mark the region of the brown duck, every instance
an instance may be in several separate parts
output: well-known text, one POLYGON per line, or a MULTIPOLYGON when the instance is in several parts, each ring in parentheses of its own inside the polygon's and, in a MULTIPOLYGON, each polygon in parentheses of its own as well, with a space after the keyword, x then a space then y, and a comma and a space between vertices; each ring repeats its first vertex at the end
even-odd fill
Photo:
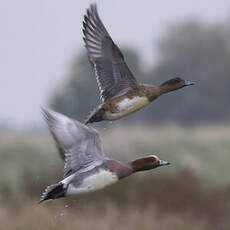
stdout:
POLYGON ((124 57, 117 45, 113 41, 102 22, 98 14, 96 4, 92 4, 87 11, 87 13, 84 18, 83 29, 85 46, 87 50, 90 62, 93 64, 100 93, 103 103, 91 113, 85 123, 98 122, 104 120, 109 120, 111 121, 116 120, 135 112, 146 106, 161 95, 187 86, 193 85, 195 83, 179 78, 174 78, 169 80, 158 86, 138 83, 125 62, 124 57))

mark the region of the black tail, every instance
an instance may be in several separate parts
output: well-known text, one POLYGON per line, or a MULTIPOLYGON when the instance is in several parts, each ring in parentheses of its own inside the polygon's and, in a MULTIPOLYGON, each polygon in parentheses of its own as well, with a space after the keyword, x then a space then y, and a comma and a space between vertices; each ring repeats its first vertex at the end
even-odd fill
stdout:
POLYGON ((65 190, 62 183, 58 183, 58 184, 51 185, 47 187, 40 200, 39 203, 41 203, 47 200, 60 198, 65 196, 65 190))
POLYGON ((96 122, 98 122, 104 120, 105 109, 101 108, 99 109, 97 109, 91 112, 89 116, 85 122, 85 124, 96 122))

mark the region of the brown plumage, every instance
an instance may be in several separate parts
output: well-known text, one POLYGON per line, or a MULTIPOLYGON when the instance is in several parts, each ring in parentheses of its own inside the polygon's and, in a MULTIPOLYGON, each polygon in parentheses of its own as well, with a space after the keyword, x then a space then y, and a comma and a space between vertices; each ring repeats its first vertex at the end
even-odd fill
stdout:
POLYGON ((123 54, 118 47, 113 41, 111 37, 107 31, 98 14, 97 9, 95 4, 92 4, 84 17, 83 28, 85 46, 87 50, 89 59, 94 68, 98 85, 100 92, 101 98, 104 103, 91 113, 89 117, 87 118, 86 123, 96 122, 104 120, 116 120, 128 115, 139 110, 154 100, 162 94, 194 84, 193 82, 186 81, 180 78, 174 78, 165 82, 159 86, 143 84, 138 83, 125 62, 123 54))
POLYGON ((41 198, 40 203, 51 199, 55 199, 71 195, 81 194, 96 191, 116 182, 121 179, 127 177, 132 174, 139 171, 152 169, 169 164, 168 162, 161 160, 156 156, 152 155, 129 162, 121 162, 108 158, 102 149, 100 136, 96 130, 68 117, 53 111, 45 109, 43 109, 43 113, 48 124, 48 126, 56 142, 60 152, 65 160, 64 177, 61 181, 56 184, 47 187, 41 198))
POLYGON ((162 166, 167 165, 171 164, 170 163, 159 159, 158 156, 154 155, 150 155, 142 158, 136 159, 136 160, 125 163, 120 162, 115 160, 108 160, 108 162, 107 166, 108 170, 114 173, 118 176, 118 179, 121 179, 126 177, 134 173, 141 171, 149 170, 162 166))

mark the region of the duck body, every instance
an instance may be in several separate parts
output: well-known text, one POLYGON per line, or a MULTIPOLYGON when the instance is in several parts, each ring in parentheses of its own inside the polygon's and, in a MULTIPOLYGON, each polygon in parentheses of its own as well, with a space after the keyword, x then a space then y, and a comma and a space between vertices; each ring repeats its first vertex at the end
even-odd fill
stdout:
POLYGON ((112 103, 110 104, 114 103, 112 108, 110 107, 112 106, 108 106, 105 104, 100 107, 105 108, 106 108, 105 111, 106 111, 103 117, 103 120, 108 120, 110 121, 117 120, 128 115, 137 111, 141 109, 150 103, 147 97, 145 96, 135 96, 132 98, 124 98, 120 101, 116 101, 115 99, 115 104, 112 100, 112 103), (115 109, 113 109, 114 106, 115 109))
POLYGON ((71 119, 66 116, 50 110, 43 109, 44 114, 50 130, 57 144, 60 153, 63 157, 65 161, 64 172, 64 178, 56 184, 51 185, 47 187, 41 198, 40 203, 51 199, 55 199, 67 196, 87 193, 102 189, 107 186, 115 183, 121 179, 127 177, 133 173, 140 171, 153 169, 164 165, 168 165, 168 162, 160 160, 157 156, 153 155, 148 156, 129 162, 122 162, 108 158, 101 149, 101 141, 98 132, 93 128, 85 125, 75 120, 71 119))
POLYGON ((90 170, 85 169, 81 172, 75 173, 62 180, 61 182, 64 186, 65 189, 66 187, 66 195, 75 195, 85 193, 93 192, 103 188, 109 185, 116 183, 118 180, 128 176, 134 171, 132 169, 128 164, 126 165, 123 163, 113 160, 106 160, 103 162, 90 170))
POLYGON ((84 40, 90 62, 93 66, 95 72, 96 78, 100 93, 100 96, 103 102, 99 107, 90 114, 85 123, 98 122, 104 120, 109 120, 111 121, 116 120, 135 112, 141 109, 147 105, 162 94, 171 91, 182 88, 182 87, 194 84, 195 83, 186 84, 186 81, 180 78, 174 78, 166 82, 167 85, 162 84, 158 86, 142 84, 138 82, 126 64, 123 54, 114 42, 106 29, 98 14, 96 5, 92 4, 87 11, 83 23, 83 28, 84 40))
POLYGON ((107 170, 103 169, 98 169, 98 170, 88 173, 84 173, 83 175, 75 176, 73 177, 74 181, 69 183, 66 191, 66 195, 74 195, 87 193, 96 191, 100 189, 102 189, 107 186, 113 184, 118 181, 118 179, 117 175, 107 170), (84 179, 79 180, 78 181, 79 177, 84 177, 84 179))
POLYGON ((104 104, 100 107, 105 109, 104 121, 105 120, 110 120, 110 121, 119 119, 137 111, 141 109, 149 104, 158 97, 160 96, 160 91, 158 87, 145 84, 141 85, 135 89, 128 91, 126 94, 116 97, 113 99, 104 104))
POLYGON ((161 91, 159 87, 157 86, 145 84, 141 84, 141 85, 134 89, 130 90, 126 93, 121 95, 119 95, 113 98, 107 102, 100 105, 97 109, 92 112, 86 122, 86 124, 88 123, 95 122, 103 120, 108 120, 110 121, 117 120, 128 115, 133 113, 141 109, 149 104, 161 95, 161 91))

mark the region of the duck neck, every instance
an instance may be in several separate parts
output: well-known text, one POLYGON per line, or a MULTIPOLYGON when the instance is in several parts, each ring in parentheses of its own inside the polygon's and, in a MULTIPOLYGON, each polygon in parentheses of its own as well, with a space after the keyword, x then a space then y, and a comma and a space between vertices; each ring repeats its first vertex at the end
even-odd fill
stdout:
POLYGON ((108 168, 109 170, 117 175, 118 179, 121 179, 126 177, 132 174, 133 172, 133 170, 130 164, 125 162, 121 162, 113 160, 109 160, 107 161, 108 165, 108 168))
POLYGON ((172 91, 176 90, 178 88, 171 86, 173 85, 161 85, 159 86, 161 94, 165 94, 172 91))
POLYGON ((161 91, 160 87, 159 86, 144 84, 143 85, 141 89, 145 92, 145 96, 147 96, 148 100, 151 102, 157 98, 162 94, 161 91))

